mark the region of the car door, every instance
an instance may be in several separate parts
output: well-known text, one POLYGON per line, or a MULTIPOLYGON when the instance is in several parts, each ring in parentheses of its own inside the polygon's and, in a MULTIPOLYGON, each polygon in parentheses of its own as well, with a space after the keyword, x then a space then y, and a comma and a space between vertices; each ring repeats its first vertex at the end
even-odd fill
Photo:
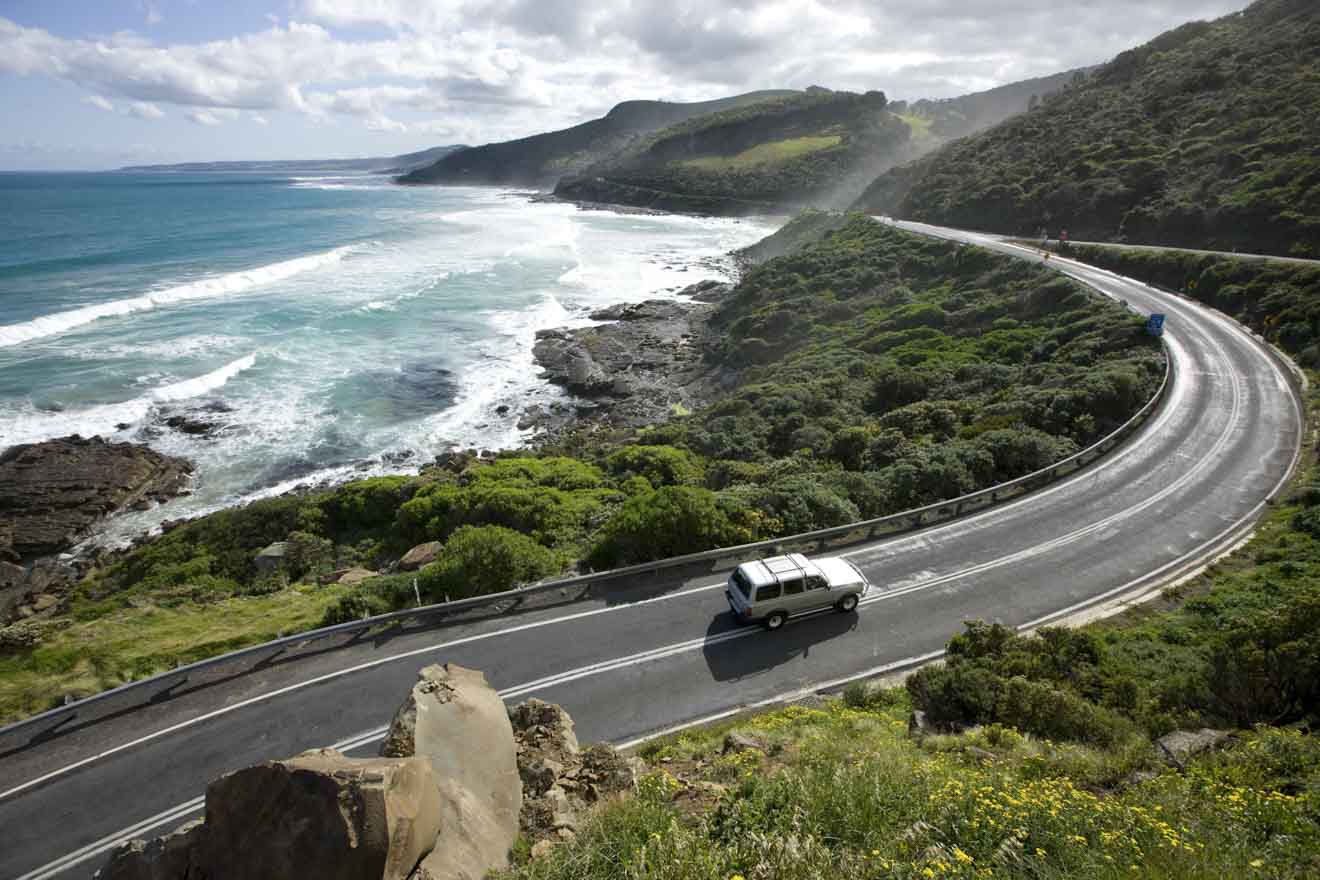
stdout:
POLYGON ((809 606, 809 598, 806 594, 805 581, 801 573, 782 576, 781 583, 783 591, 782 600, 782 606, 792 613, 799 611, 809 606))
POLYGON ((814 608, 832 604, 835 598, 830 589, 828 579, 818 574, 810 574, 804 580, 804 591, 803 606, 814 608))

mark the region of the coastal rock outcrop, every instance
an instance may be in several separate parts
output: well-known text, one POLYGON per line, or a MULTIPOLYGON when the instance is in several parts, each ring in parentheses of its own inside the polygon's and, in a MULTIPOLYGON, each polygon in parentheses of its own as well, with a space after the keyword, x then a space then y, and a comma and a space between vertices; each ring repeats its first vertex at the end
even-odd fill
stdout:
POLYGON ((143 445, 110 442, 100 437, 85 438, 72 436, 11 447, 0 455, 0 519, 7 524, 0 537, 0 557, 12 562, 64 551, 85 535, 100 519, 142 502, 162 502, 184 492, 193 466, 183 459, 165 456, 143 445))
MULTIPOLYGON (((597 418, 614 425, 635 427, 655 423, 682 409, 692 409, 709 400, 723 383, 701 359, 712 303, 728 289, 717 282, 703 282, 680 291, 682 295, 707 301, 648 300, 640 303, 614 305, 591 313, 592 320, 613 322, 587 328, 539 330, 533 355, 550 381, 587 400, 576 407, 578 417, 597 418)), ((560 422, 544 411, 528 412, 521 423, 554 431, 560 422)))

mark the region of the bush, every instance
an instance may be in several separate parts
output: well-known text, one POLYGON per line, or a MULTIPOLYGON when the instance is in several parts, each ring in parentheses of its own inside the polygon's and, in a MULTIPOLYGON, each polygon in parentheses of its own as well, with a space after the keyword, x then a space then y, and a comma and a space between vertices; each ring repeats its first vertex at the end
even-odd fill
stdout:
POLYGON ((1218 705, 1226 716, 1245 726, 1260 721, 1276 724, 1315 716, 1320 710, 1320 587, 1308 583, 1280 606, 1245 610, 1233 619, 1224 621, 1212 644, 1209 686, 1218 705))
POLYGON ((995 709, 1002 681, 989 670, 968 664, 951 662, 947 664, 924 666, 906 680, 905 686, 915 706, 925 711, 931 722, 942 727, 988 723, 994 719, 995 709))
POLYGON ((556 554, 525 535, 500 526, 464 526, 455 531, 445 546, 440 560, 421 569, 418 574, 418 587, 424 599, 434 602, 506 591, 519 585, 537 581, 557 573, 562 569, 562 562, 556 554))
POLYGON ((738 543, 743 539, 751 539, 739 525, 739 507, 708 490, 692 487, 668 486, 651 493, 629 499, 601 528, 600 537, 589 558, 595 568, 605 568, 664 558, 738 543))
POLYGON ((1051 739, 1079 741, 1105 747, 1113 746, 1134 731, 1131 724, 1118 716, 1072 693, 1017 675, 1003 683, 994 709, 994 719, 1022 731, 1051 739))
POLYGON ((700 460, 690 452, 670 446, 637 445, 623 447, 606 458, 609 471, 617 477, 624 478, 636 475, 643 477, 655 488, 674 485, 697 485, 702 482, 703 472, 700 460))

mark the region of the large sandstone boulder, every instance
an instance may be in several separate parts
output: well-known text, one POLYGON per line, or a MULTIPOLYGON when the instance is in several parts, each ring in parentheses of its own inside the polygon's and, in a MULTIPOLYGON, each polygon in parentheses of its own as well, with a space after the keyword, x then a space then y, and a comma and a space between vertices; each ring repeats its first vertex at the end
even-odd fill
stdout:
POLYGON ((429 762, 414 758, 350 759, 329 748, 240 770, 220 778, 208 786, 204 824, 188 827, 152 843, 132 842, 119 848, 100 876, 115 880, 289 880, 314 877, 320 880, 405 880, 432 846, 441 827, 440 794, 429 762))
POLYGON ((437 560, 443 548, 442 542, 436 541, 430 541, 414 546, 398 561, 397 568, 402 571, 414 571, 437 560))
POLYGON ((0 531, 0 556, 11 562, 64 551, 83 537, 100 519, 143 502, 165 501, 185 490, 193 466, 183 459, 165 456, 139 444, 113 443, 97 437, 87 439, 74 435, 39 443, 14 446, 0 454, 0 521, 6 525, 0 531))
POLYGON ((522 793, 512 729, 504 704, 480 672, 449 664, 424 668, 413 690, 396 714, 381 750, 383 756, 414 756, 427 760, 433 768, 440 803, 441 827, 433 849, 413 875, 419 880, 481 880, 489 870, 506 866, 508 853, 518 833, 522 793))

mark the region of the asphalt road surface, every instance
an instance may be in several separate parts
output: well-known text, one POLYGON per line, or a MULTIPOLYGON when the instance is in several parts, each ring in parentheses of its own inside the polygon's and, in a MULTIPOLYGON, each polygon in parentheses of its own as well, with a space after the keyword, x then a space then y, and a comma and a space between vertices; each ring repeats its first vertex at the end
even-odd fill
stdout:
MULTIPOLYGON (((1165 402, 1128 443, 1080 472, 1043 490, 968 518, 845 550, 876 586, 855 614, 828 612, 796 618, 776 634, 737 625, 728 612, 720 574, 692 578, 635 601, 598 600, 361 643, 189 691, 83 727, 38 730, 0 739, 0 878, 89 877, 119 838, 162 834, 198 813, 206 783, 226 771, 328 744, 369 755, 421 666, 446 660, 482 670, 510 702, 533 696, 560 703, 573 714, 581 741, 626 742, 664 728, 870 672, 893 668, 939 651, 967 618, 983 618, 1020 626, 1049 620, 1147 589, 1189 569, 1240 539, 1294 467, 1303 430, 1299 402, 1284 370, 1248 332, 1218 313, 1106 272, 1055 258, 1052 265, 1143 312, 1163 311, 1175 373, 1165 402)), ((1040 254, 989 237, 905 223, 907 229, 957 238, 1038 261, 1040 254)))

